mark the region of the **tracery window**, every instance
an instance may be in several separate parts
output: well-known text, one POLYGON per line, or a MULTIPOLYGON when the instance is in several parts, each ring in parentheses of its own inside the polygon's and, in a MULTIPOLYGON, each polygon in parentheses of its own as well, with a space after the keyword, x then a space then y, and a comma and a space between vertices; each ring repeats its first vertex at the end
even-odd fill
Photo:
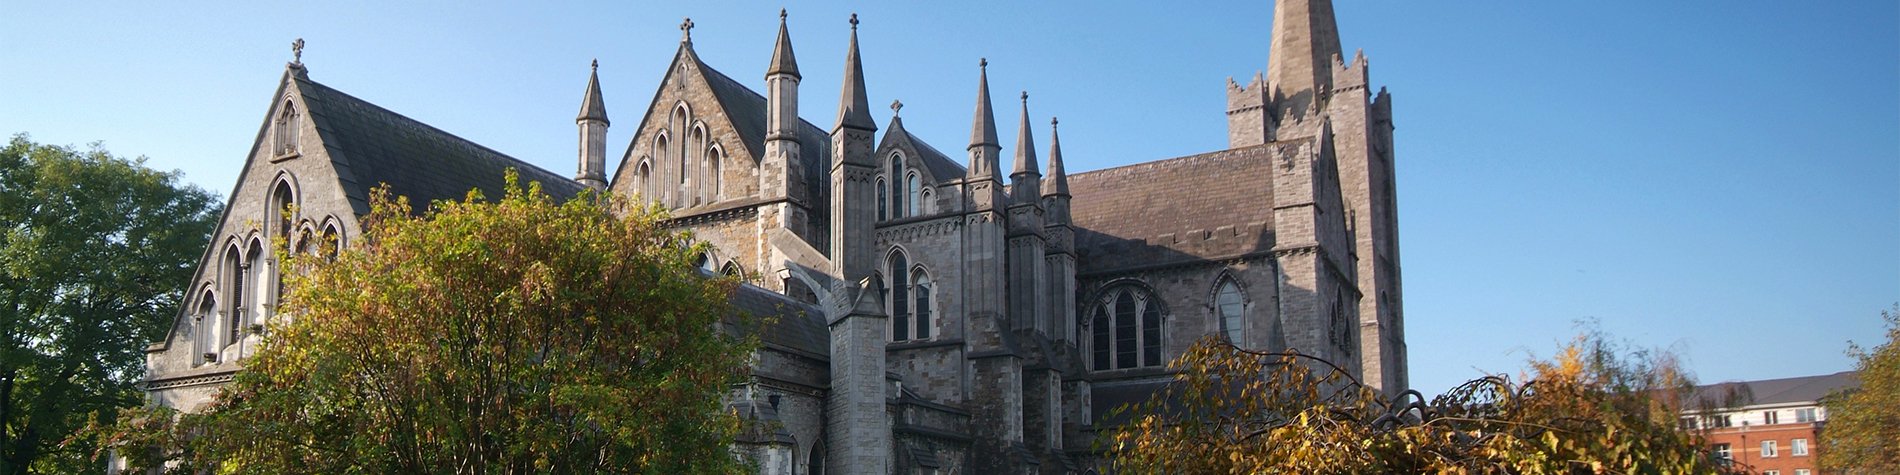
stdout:
POLYGON ((720 274, 726 276, 738 278, 743 277, 743 272, 740 266, 734 261, 728 260, 720 270, 720 274))
POLYGON ((1216 316, 1219 322, 1220 333, 1228 342, 1238 344, 1242 342, 1244 319, 1244 304, 1240 288, 1231 277, 1225 277, 1221 281, 1216 292, 1215 304, 1216 316))
POLYGON ((1158 366, 1162 364, 1162 303, 1150 293, 1138 287, 1130 285, 1120 287, 1104 293, 1102 298, 1094 303, 1089 321, 1092 359, 1096 370, 1119 369, 1158 366))
POLYGON ((884 178, 881 177, 877 179, 876 186, 877 210, 877 219, 881 221, 889 219, 888 185, 884 178))
POLYGON ((273 154, 280 157, 298 153, 300 148, 298 142, 300 123, 300 116, 293 101, 285 100, 274 126, 273 143, 273 154))
MULTIPOLYGON (((898 219, 905 216, 904 195, 901 191, 893 190, 890 197, 890 210, 892 219, 898 219)), ((899 186, 899 177, 904 176, 901 174, 902 164, 902 155, 898 153, 894 153, 890 156, 888 177, 891 177, 893 187, 899 186)))
POLYGON ((1341 355, 1353 355, 1353 334, 1355 329, 1347 319, 1344 304, 1345 299, 1343 295, 1336 295, 1330 310, 1331 332, 1329 336, 1331 341, 1337 349, 1341 351, 1341 355))
POLYGON ((933 286, 928 274, 919 266, 913 273, 912 284, 914 288, 911 301, 912 311, 915 316, 916 324, 915 334, 917 339, 927 339, 931 337, 932 323, 932 308, 933 286))
POLYGON ((213 352, 236 341, 239 329, 239 323, 242 319, 244 306, 244 282, 247 278, 248 270, 239 248, 234 244, 227 248, 223 262, 221 279, 224 285, 225 293, 224 301, 226 305, 222 326, 222 337, 213 344, 213 352))
POLYGON ((886 275, 891 276, 890 289, 886 302, 892 322, 891 337, 893 341, 905 341, 911 339, 913 324, 910 317, 909 295, 911 290, 909 286, 908 261, 902 250, 894 250, 890 257, 886 275))
POLYGON ((721 185, 720 176, 721 172, 722 150, 715 146, 711 148, 707 151, 707 175, 705 181, 707 202, 716 201, 721 193, 720 187, 721 185))

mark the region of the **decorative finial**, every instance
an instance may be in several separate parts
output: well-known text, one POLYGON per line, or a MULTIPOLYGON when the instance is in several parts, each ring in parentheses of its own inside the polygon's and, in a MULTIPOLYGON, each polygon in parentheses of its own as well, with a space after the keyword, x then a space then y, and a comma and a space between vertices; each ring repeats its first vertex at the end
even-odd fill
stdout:
POLYGON ((598 67, 598 60, 595 58, 592 62, 590 67, 594 70, 597 71, 598 67))
POLYGON ((304 40, 301 38, 297 38, 292 43, 292 47, 294 58, 293 63, 301 65, 301 54, 305 44, 304 40))
POLYGON ((985 58, 980 58, 979 65, 980 68, 982 68, 986 69, 987 65, 987 59, 985 58))
POLYGON ((1059 122, 1058 118, 1052 116, 1051 122, 1052 126, 1052 128, 1059 126, 1059 122))
POLYGON ((1026 90, 1021 92, 1021 99, 1024 104, 1026 104, 1028 96, 1028 94, 1026 90))
POLYGON ((785 8, 781 8, 780 14, 781 20, 782 22, 786 20, 787 16, 787 11, 785 8))
POLYGON ((686 42, 690 42, 690 31, 694 26, 694 24, 690 17, 686 17, 680 26, 683 33, 682 41, 686 42))
POLYGON ((903 103, 899 100, 894 100, 890 106, 893 111, 894 116, 898 114, 903 106, 903 103))
POLYGON ((852 13, 849 22, 852 26, 852 28, 855 32, 859 23, 858 17, 856 13, 852 13))

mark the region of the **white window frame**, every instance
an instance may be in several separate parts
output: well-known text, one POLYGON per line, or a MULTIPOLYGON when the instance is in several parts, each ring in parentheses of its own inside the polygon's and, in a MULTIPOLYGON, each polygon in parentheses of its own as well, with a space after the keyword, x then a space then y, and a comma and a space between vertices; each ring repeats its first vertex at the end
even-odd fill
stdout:
POLYGON ((1761 440, 1761 451, 1760 456, 1764 458, 1773 458, 1779 456, 1778 443, 1776 440, 1761 440))

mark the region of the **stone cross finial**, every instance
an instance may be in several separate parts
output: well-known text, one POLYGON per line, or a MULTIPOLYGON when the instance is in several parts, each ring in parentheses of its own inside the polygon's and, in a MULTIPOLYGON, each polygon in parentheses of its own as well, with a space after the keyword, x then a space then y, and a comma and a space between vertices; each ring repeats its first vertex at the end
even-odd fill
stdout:
POLYGON ((682 40, 684 42, 690 42, 690 31, 694 26, 694 22, 688 17, 683 19, 683 23, 679 26, 683 33, 682 40))
POLYGON ((592 69, 597 71, 598 67, 598 60, 594 59, 591 64, 592 69))
POLYGON ((1020 96, 1022 101, 1022 102, 1026 104, 1028 96, 1027 92, 1026 91, 1022 91, 1020 96))
POLYGON ((986 70, 987 64, 987 59, 985 58, 980 58, 979 65, 980 68, 985 68, 986 70))
POLYGON ((294 57, 293 62, 301 65, 301 54, 305 44, 304 40, 301 38, 297 38, 292 43, 292 48, 294 57))
POLYGON ((900 100, 894 100, 890 106, 893 111, 894 116, 900 112, 903 105, 900 100))
POLYGON ((1057 127, 1059 125, 1059 121, 1058 118, 1052 116, 1051 123, 1053 128, 1057 127))
POLYGON ((855 32, 859 23, 858 17, 856 13, 852 13, 849 22, 852 26, 852 28, 855 32))
POLYGON ((782 21, 784 21, 787 17, 787 11, 785 8, 781 8, 780 15, 782 21))

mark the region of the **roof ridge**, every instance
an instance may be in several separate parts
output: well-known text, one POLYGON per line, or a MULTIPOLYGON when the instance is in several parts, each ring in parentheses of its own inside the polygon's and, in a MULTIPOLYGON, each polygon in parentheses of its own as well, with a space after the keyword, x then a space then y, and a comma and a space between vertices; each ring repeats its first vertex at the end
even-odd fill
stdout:
POLYGON ((527 170, 538 172, 567 181, 573 181, 561 174, 556 173, 524 160, 520 159, 413 118, 322 83, 306 77, 299 77, 295 80, 306 82, 322 89, 327 93, 333 93, 344 99, 351 100, 369 107, 376 111, 419 126, 446 138, 452 139, 522 166, 527 170))

